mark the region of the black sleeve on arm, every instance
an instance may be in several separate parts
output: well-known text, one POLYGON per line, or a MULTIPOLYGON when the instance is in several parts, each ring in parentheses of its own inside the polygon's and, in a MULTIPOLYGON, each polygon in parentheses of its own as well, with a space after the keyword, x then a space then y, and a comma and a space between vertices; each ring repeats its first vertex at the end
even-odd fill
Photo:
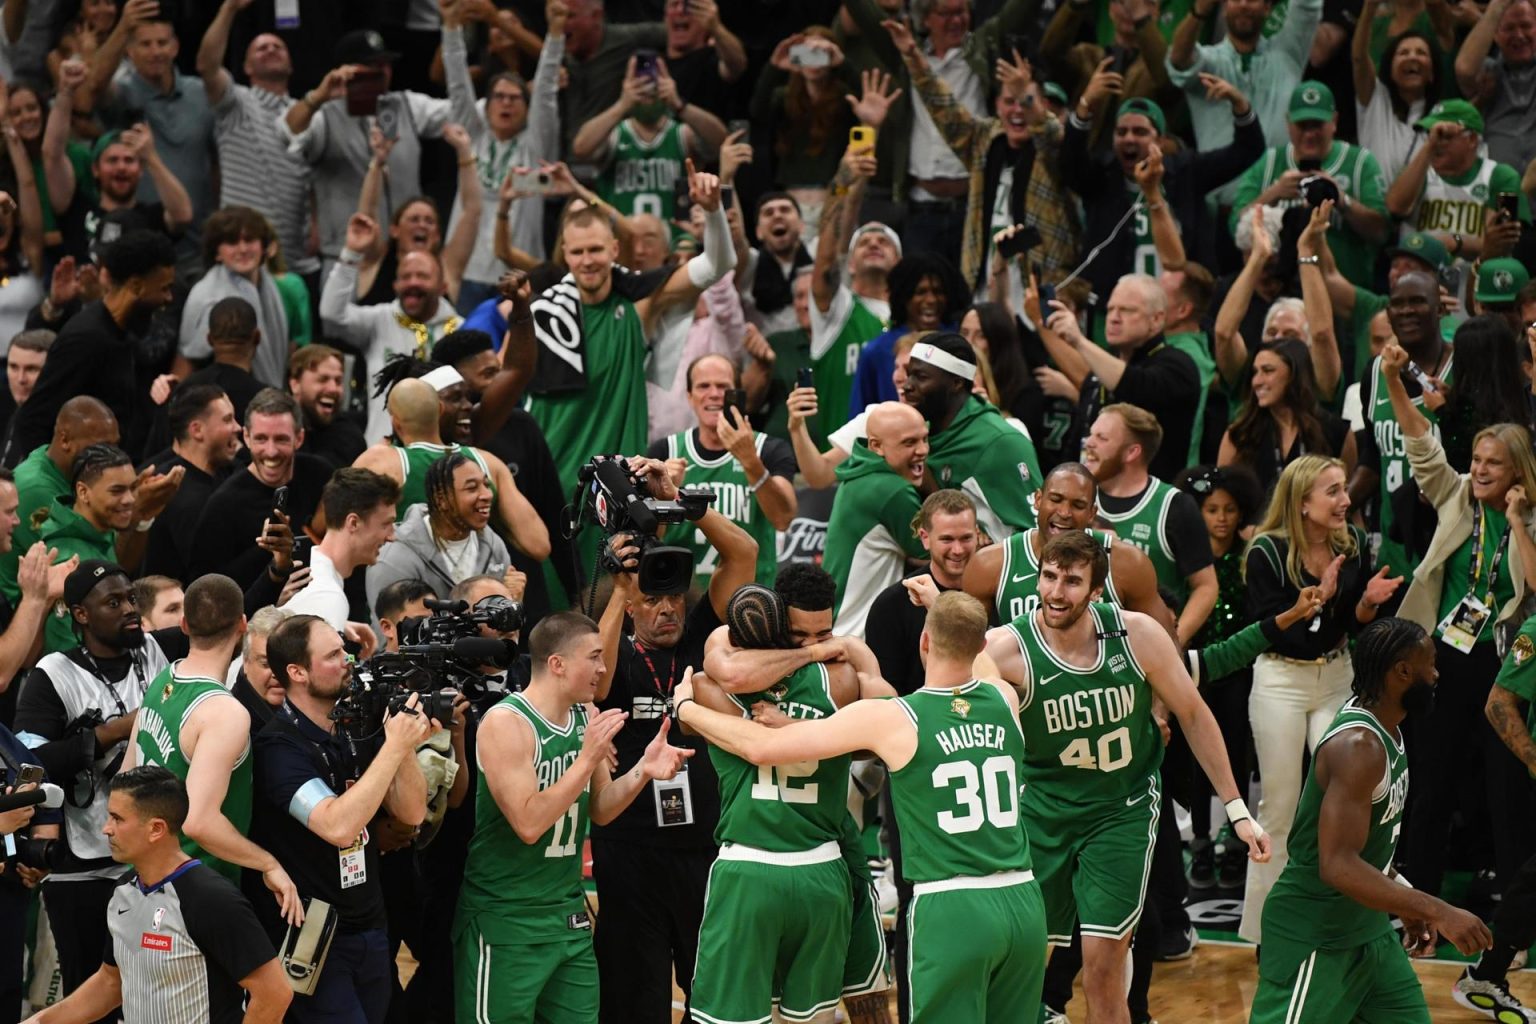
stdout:
POLYGON ((1166 348, 1154 357, 1126 367, 1119 383, 1114 389, 1115 400, 1139 405, 1151 411, 1166 410, 1187 403, 1191 409, 1199 396, 1200 384, 1199 374, 1192 359, 1186 353, 1166 348))
POLYGON ((1195 154, 1192 163, 1196 187, 1202 193, 1216 189, 1238 177, 1264 155, 1266 141, 1263 129, 1258 120, 1255 108, 1251 107, 1247 117, 1234 119, 1233 141, 1226 146, 1209 152, 1195 154))
POLYGON ((79 730, 66 734, 69 724, 67 710, 48 675, 43 670, 35 668, 26 676, 19 694, 13 732, 44 738, 47 742, 31 749, 44 768, 49 778, 59 785, 66 786, 81 772, 89 768, 94 761, 96 744, 93 730, 79 730))
POLYGON ((1285 577, 1284 552, 1271 542, 1269 537, 1251 547, 1246 557, 1247 611, 1250 619, 1258 620, 1282 613, 1296 603, 1297 592, 1285 577))
POLYGON ((1364 595, 1365 587, 1372 573, 1369 561, 1369 546, 1364 533, 1351 525, 1350 532, 1356 543, 1356 551, 1354 555, 1346 559, 1341 568, 1333 610, 1335 622, 1340 629, 1350 634, 1356 634, 1368 624, 1359 622, 1355 612, 1356 607, 1364 595))
POLYGON ((192 869, 176 881, 185 922, 194 943, 207 960, 217 965, 233 980, 243 979, 276 957, 276 951, 248 901, 234 885, 206 865, 202 870, 192 869))
POLYGON ((883 590, 871 604, 868 621, 882 623, 892 627, 866 630, 865 641, 876 657, 883 677, 894 685, 908 674, 915 652, 904 636, 904 631, 897 627, 901 621, 904 604, 910 604, 908 593, 903 584, 899 582, 883 590))
POLYGON ((791 445, 782 439, 771 437, 764 440, 761 457, 770 474, 792 479, 798 473, 798 465, 791 445))
POLYGON ((1169 541, 1173 549, 1178 570, 1186 578, 1212 565, 1214 561, 1210 546, 1209 536, 1200 510, 1190 495, 1181 493, 1174 497, 1169 510, 1168 524, 1169 541))

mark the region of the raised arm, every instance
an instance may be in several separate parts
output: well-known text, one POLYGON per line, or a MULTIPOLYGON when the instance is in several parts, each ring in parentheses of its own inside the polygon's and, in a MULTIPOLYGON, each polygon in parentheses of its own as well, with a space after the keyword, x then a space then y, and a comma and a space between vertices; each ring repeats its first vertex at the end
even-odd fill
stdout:
POLYGON ((1455 135, 1461 131, 1458 125, 1445 123, 1445 130, 1438 124, 1431 127, 1429 137, 1416 147, 1408 162, 1389 186, 1386 198, 1387 209, 1395 217, 1402 219, 1409 217, 1418 203, 1425 186, 1431 153, 1435 147, 1436 136, 1455 135))
POLYGON ((210 107, 216 107, 223 98, 231 83, 231 78, 224 65, 231 29, 238 12, 250 6, 255 0, 223 0, 203 37, 196 54, 196 69, 203 82, 208 101, 210 107))
POLYGON ((551 546, 548 529, 528 499, 519 489, 514 476, 504 461, 490 452, 481 450, 480 454, 490 468, 492 481, 496 489, 496 506, 515 546, 530 558, 541 562, 550 556, 551 546))
POLYGON ((30 269, 41 280, 45 266, 44 255, 44 223, 40 196, 32 162, 20 137, 10 119, 0 114, 0 130, 4 136, 5 146, 13 168, 17 190, 12 212, 12 216, 18 216, 21 248, 30 269))
POLYGON ((1357 18, 1351 42, 1352 77, 1356 100, 1361 108, 1367 107, 1372 100, 1377 83, 1377 69, 1370 52, 1372 29, 1379 8, 1380 0, 1365 0, 1357 18))
POLYGON ((74 97, 85 81, 88 71, 86 64, 74 57, 60 64, 58 93, 50 109, 42 142, 43 167, 51 204, 56 212, 66 211, 73 202, 77 185, 73 163, 68 157, 67 146, 73 130, 72 122, 74 97))
POLYGON ((456 302, 465 269, 474 248, 480 227, 483 196, 473 144, 465 127, 452 123, 444 127, 442 138, 455 150, 458 166, 458 193, 461 204, 460 219, 442 247, 441 257, 447 292, 456 302))
POLYGON ((149 124, 141 123, 124 130, 119 140, 136 154, 154 184, 165 211, 165 226, 167 231, 174 233, 191 224, 194 215, 191 200, 183 185, 162 161, 156 149, 149 124))
POLYGON ((660 290, 635 304, 643 322, 650 314, 651 308, 658 303, 664 308, 695 303, 703 290, 730 273, 735 266, 736 254, 731 238, 730 224, 721 206, 721 184, 716 175, 696 171, 691 157, 685 163, 692 203, 704 212, 704 228, 701 251, 672 273, 660 290))
POLYGON ((1333 311, 1320 263, 1320 243, 1328 228, 1333 206, 1333 200, 1326 200, 1318 207, 1313 209, 1309 223, 1298 239, 1297 248, 1300 258, 1299 273, 1310 336, 1309 350, 1319 396, 1329 400, 1336 393, 1342 373, 1342 362, 1335 333, 1333 311))
POLYGON ((1478 97, 1481 92, 1483 65, 1493 45, 1498 24, 1511 4, 1511 0, 1491 0, 1476 23, 1463 41, 1454 61, 1454 70, 1458 86, 1463 96, 1478 97))
POLYGON ((111 89, 111 83, 122 62, 126 46, 135 29, 159 12, 158 0, 127 0, 117 23, 107 38, 91 57, 88 76, 84 87, 75 93, 76 109, 86 113, 101 105, 101 100, 111 89))
POLYGON ((853 226, 868 182, 875 175, 877 167, 874 146, 868 142, 856 146, 851 143, 845 150, 829 189, 827 201, 823 207, 812 272, 811 287, 812 299, 820 313, 827 314, 843 280, 843 264, 853 226))
POLYGON ((700 20, 705 27, 707 36, 712 39, 718 55, 718 74, 725 83, 733 83, 740 79, 748 68, 748 58, 743 42, 720 21, 718 7, 715 0, 691 0, 690 11, 692 17, 700 20))
POLYGON ((50 570, 50 558, 57 556, 38 541, 21 556, 17 571, 17 581, 21 594, 21 599, 9 624, 0 638, 0 693, 4 693, 27 665, 35 660, 40 651, 46 617, 56 600, 62 597, 62 578, 79 562, 74 558, 50 570))
POLYGON ((612 105, 588 120, 577 130, 570 143, 570 158, 574 161, 596 161, 604 154, 610 136, 634 107, 651 99, 657 88, 651 78, 636 76, 636 58, 631 57, 626 67, 626 71, 619 96, 612 105))
POLYGON ((471 414, 474 437, 487 438, 495 435, 513 412, 534 372, 537 355, 537 343, 535 338, 530 307, 532 291, 528 275, 522 271, 512 270, 502 276, 496 285, 503 300, 511 302, 507 329, 501 349, 501 367, 486 388, 471 414))
POLYGON ((1406 351, 1394 341, 1388 343, 1381 354, 1381 366, 1395 418, 1408 438, 1421 438, 1429 433, 1431 424, 1407 394, 1401 375, 1410 360, 1406 351))
POLYGON ((667 69, 665 60, 658 58, 656 83, 657 95, 671 113, 684 127, 685 138, 691 133, 694 144, 687 146, 688 151, 695 151, 704 156, 714 157, 726 138, 727 130, 725 124, 711 112, 681 96, 674 80, 667 69))
POLYGON ((1162 149, 1158 146, 1150 146, 1147 157, 1134 168, 1134 175, 1144 202, 1144 209, 1148 212, 1150 228, 1155 248, 1165 271, 1176 271, 1182 269, 1187 261, 1181 234, 1162 191, 1162 183, 1164 174, 1162 149))
POLYGON ((331 69, 316 88, 300 97, 284 114, 283 123, 293 136, 300 136, 309 129, 315 115, 326 102, 344 96, 347 81, 358 71, 358 65, 346 65, 331 69))
POLYGON ((1196 62, 1198 40, 1205 23, 1214 16, 1221 0, 1209 0, 1205 3, 1195 0, 1177 27, 1168 51, 1167 61, 1175 69, 1182 71, 1193 67, 1196 62))
POLYGON ((1256 205, 1250 213, 1253 222, 1252 243, 1245 266, 1231 286, 1216 316, 1213 328, 1213 346, 1219 372, 1229 389, 1237 386, 1247 365, 1248 352, 1240 331, 1240 326, 1249 306, 1258 279, 1272 252, 1272 242, 1264 223, 1262 207, 1256 205))

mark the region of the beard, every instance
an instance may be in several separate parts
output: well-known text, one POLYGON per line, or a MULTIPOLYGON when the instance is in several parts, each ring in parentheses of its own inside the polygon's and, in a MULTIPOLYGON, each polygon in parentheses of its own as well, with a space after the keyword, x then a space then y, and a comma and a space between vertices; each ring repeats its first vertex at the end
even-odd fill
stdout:
POLYGON ((1436 696, 1434 684, 1422 682, 1412 686, 1402 695, 1401 702, 1407 718, 1412 719, 1419 719, 1424 717, 1434 710, 1436 696))
POLYGON ((121 650, 134 650, 144 647, 146 640, 146 635, 141 625, 134 627, 124 627, 119 629, 112 639, 112 645, 121 650))
POLYGON ((946 393, 939 391, 930 391, 922 396, 915 407, 927 422, 931 425, 941 422, 947 417, 950 410, 950 398, 946 393))

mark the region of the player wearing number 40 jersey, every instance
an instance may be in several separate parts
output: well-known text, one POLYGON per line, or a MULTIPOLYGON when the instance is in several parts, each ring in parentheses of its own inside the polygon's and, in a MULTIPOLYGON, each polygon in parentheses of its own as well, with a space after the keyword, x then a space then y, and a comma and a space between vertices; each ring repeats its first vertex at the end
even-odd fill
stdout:
POLYGON ((1232 777, 1219 727, 1201 698, 1164 626, 1143 615, 1098 603, 1107 576, 1109 559, 1100 543, 1083 532, 1067 532, 1047 543, 1040 556, 1039 609, 988 634, 987 652, 1018 691, 1026 749, 1022 767, 1021 816, 1034 841, 1033 852, 1045 902, 1048 932, 1053 945, 1069 942, 1075 918, 1081 922, 1085 988, 1090 1020, 1111 1024, 1129 1024, 1123 966, 1140 913, 1158 824, 1162 739, 1151 706, 1157 697, 1177 716, 1193 752, 1225 802, 1237 835, 1248 843, 1254 860, 1268 860, 1269 840, 1249 814, 1232 777))
POLYGON ((904 873, 915 889, 909 916, 912 956, 909 979, 912 1024, 1013 1024, 1037 1019, 1046 945, 1042 898, 1032 873, 1029 840, 1020 815, 1018 766, 1025 753, 1016 699, 983 652, 987 616, 983 605, 967 595, 948 591, 938 597, 928 615, 918 647, 926 670, 924 688, 898 700, 854 702, 831 716, 776 729, 712 710, 693 700, 692 680, 686 678, 676 691, 679 720, 751 764, 770 766, 842 759, 855 751, 870 750, 890 767, 893 800, 904 839, 904 873))
POLYGON ((481 1024, 539 1021, 549 1024, 592 1024, 599 1009, 598 977, 581 883, 583 842, 589 820, 604 824, 614 819, 652 779, 671 779, 691 752, 667 745, 665 723, 636 766, 615 780, 606 768, 613 741, 628 715, 620 711, 588 712, 605 667, 597 624, 576 612, 547 616, 529 635, 534 671, 528 687, 490 708, 479 725, 476 817, 454 929, 456 977, 456 1020, 481 1024))

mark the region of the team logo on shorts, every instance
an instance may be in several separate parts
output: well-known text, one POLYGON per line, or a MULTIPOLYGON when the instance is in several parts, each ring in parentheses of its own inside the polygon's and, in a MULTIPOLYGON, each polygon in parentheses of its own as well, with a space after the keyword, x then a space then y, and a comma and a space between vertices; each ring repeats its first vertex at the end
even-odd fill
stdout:
POLYGON ((1512 646, 1513 661, 1517 666, 1522 665, 1531 659, 1536 653, 1536 646, 1529 635, 1523 633, 1517 636, 1512 646))
POLYGON ((963 718, 968 717, 971 707, 970 703, 965 699, 961 697, 954 697, 951 703, 951 709, 953 713, 957 714, 963 718))

